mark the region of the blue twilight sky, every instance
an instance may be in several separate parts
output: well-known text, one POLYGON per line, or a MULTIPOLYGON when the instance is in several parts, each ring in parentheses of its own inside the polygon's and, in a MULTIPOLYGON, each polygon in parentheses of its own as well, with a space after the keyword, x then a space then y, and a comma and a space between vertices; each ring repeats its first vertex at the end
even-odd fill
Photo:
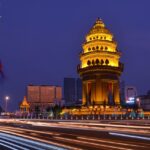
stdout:
POLYGON ((25 94, 25 88, 29 83, 38 84, 50 84, 63 85, 63 77, 77 77, 76 66, 79 62, 79 53, 81 50, 81 44, 83 43, 85 35, 89 30, 95 21, 97 17, 101 18, 114 35, 117 42, 119 50, 123 52, 122 60, 125 64, 125 69, 122 77, 126 82, 126 84, 136 86, 139 94, 143 94, 150 89, 150 20, 150 0, 105 0, 0 0, 0 58, 4 66, 5 80, 0 79, 0 102, 3 106, 4 96, 8 94, 11 98, 9 104, 9 110, 15 110, 25 94))

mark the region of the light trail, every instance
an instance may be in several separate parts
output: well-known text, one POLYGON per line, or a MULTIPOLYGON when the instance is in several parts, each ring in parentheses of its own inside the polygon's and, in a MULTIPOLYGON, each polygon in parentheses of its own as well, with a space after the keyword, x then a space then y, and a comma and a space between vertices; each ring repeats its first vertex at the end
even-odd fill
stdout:
POLYGON ((9 130, 8 129, 12 131, 13 131, 20 133, 25 133, 22 131, 33 132, 42 134, 53 135, 57 135, 57 136, 61 134, 56 132, 52 132, 46 131, 47 132, 33 130, 31 129, 24 129, 16 127, 14 128, 16 129, 12 129, 12 127, 7 127, 1 126, 1 130, 3 127, 5 130, 9 130), (17 128, 17 131, 16 130, 17 128))
MULTIPOLYGON (((79 139, 90 141, 95 141, 105 143, 109 144, 107 143, 113 144, 126 146, 137 147, 137 145, 133 144, 128 144, 116 141, 116 142, 111 141, 107 140, 102 140, 94 138, 90 138, 90 140, 87 136, 87 138, 83 137, 76 137, 79 139)), ((138 147, 144 147, 146 146, 142 146, 138 145, 138 147)))
POLYGON ((59 148, 60 150, 63 149, 61 150, 66 149, 76 150, 80 150, 82 149, 71 146, 66 145, 54 142, 45 140, 44 139, 40 139, 38 138, 25 135, 19 134, 20 133, 16 133, 9 131, 5 131, 0 129, 1 132, 3 133, 12 134, 16 136, 16 137, 13 138, 19 138, 17 136, 25 137, 22 139, 26 140, 28 140, 24 138, 26 138, 30 139, 29 142, 30 140, 33 144, 33 142, 37 144, 41 145, 42 143, 42 146, 44 142, 45 143, 48 145, 49 144, 57 146, 59 146, 59 148), (41 142, 40 144, 38 143, 41 142), (37 140, 37 143, 36 142, 37 140), (63 147, 65 148, 62 148, 63 147))
MULTIPOLYGON (((148 126, 138 126, 124 125, 117 125, 106 123, 108 124, 104 123, 92 123, 88 122, 88 125, 92 125, 101 126, 107 127, 105 126, 110 127, 117 127, 128 128, 126 127, 131 128, 144 129, 150 129, 150 127, 148 126)), ((82 122, 78 123, 80 122, 58 122, 61 124, 76 124, 80 125, 78 124, 83 125, 87 125, 87 123, 82 122)))
POLYGON ((125 134, 119 133, 109 132, 110 135, 120 136, 125 137, 133 138, 137 139, 148 140, 150 141, 150 138, 149 137, 145 137, 134 135, 125 134))
POLYGON ((12 150, 19 150, 17 149, 12 147, 2 143, 0 143, 0 145, 1 145, 12 150))
MULTIPOLYGON (((32 124, 34 126, 38 126, 51 127, 64 128, 71 129, 69 128, 76 129, 86 130, 101 131, 118 131, 118 130, 123 133, 126 132, 131 132, 135 134, 136 133, 137 135, 137 129, 135 128, 136 129, 132 128, 130 129, 126 128, 129 126, 123 126, 125 127, 120 129, 120 125, 116 125, 111 127, 112 126, 107 125, 107 124, 102 124, 103 126, 102 128, 100 123, 100 126, 94 127, 96 126, 91 126, 96 124, 88 124, 87 126, 87 122, 85 126, 85 123, 73 123, 71 122, 67 123, 69 122, 63 123, 65 122, 59 122, 59 124, 53 123, 49 123, 37 122, 39 123, 34 122, 30 122, 30 124, 32 124), (106 125, 106 127, 104 126, 106 125)), ((150 131, 148 130, 139 130, 138 128, 138 135, 139 133, 146 134, 150 133, 150 131)))
POLYGON ((132 149, 119 147, 107 145, 96 143, 90 142, 90 143, 87 141, 82 141, 74 139, 65 138, 61 137, 54 137, 54 138, 65 141, 72 142, 73 142, 84 145, 85 144, 91 145, 99 147, 111 148, 112 150, 112 148, 116 150, 116 149, 123 150, 134 150, 132 149))
POLYGON ((11 139, 13 138, 11 137, 8 139, 8 137, 6 137, 3 133, 3 136, 0 132, 1 137, 0 138, 7 140, 8 140, 11 142, 16 142, 19 144, 32 148, 38 150, 46 150, 41 148, 39 149, 40 148, 32 145, 27 144, 23 141, 24 142, 20 142, 23 140, 19 141, 20 140, 16 141, 16 138, 15 140, 11 139))
MULTIPOLYGON (((4 143, 8 145, 13 146, 17 148, 19 148, 23 150, 31 150, 26 148, 25 148, 21 146, 19 146, 15 144, 5 141, 0 139, 0 142, 4 143)), ((1 134, 0 133, 0 135, 1 135, 1 134)))
MULTIPOLYGON (((7 122, 9 121, 15 123, 13 122, 18 123, 19 121, 19 124, 29 124, 33 126, 37 126, 52 127, 62 128, 71 129, 69 128, 80 130, 78 129, 85 130, 102 131, 112 132, 111 131, 117 132, 118 130, 123 133, 127 133, 140 134, 150 134, 150 127, 140 126, 136 126, 120 125, 115 125, 103 123, 93 123, 77 122, 55 122, 37 122, 30 120, 31 121, 25 120, 19 120, 9 119, 11 120, 7 120, 7 122)), ((0 121, 4 121, 4 119, 0 119, 0 121)))

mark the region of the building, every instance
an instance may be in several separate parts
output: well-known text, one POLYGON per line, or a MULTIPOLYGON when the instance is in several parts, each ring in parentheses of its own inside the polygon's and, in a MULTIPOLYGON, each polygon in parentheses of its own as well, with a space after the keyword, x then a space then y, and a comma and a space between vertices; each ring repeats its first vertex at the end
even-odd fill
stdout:
POLYGON ((105 25, 102 20, 98 19, 97 19, 95 23, 88 33, 85 38, 85 41, 82 46, 83 50, 80 54, 80 58, 81 64, 78 65, 77 70, 82 80, 82 105, 87 106, 99 105, 104 106, 110 106, 115 105, 120 106, 120 76, 123 71, 123 64, 120 62, 121 52, 118 50, 116 41, 114 40, 113 35, 105 26, 105 25))
POLYGON ((66 105, 67 106, 75 105, 76 96, 75 92, 76 94, 75 89, 75 82, 76 82, 75 78, 64 78, 64 97, 66 105))
POLYGON ((57 104, 57 105, 61 105, 62 95, 62 87, 60 86, 43 85, 42 85, 31 85, 27 86, 27 99, 30 105, 30 110, 34 112, 35 111, 37 110, 41 112, 46 111, 46 109, 57 104))
POLYGON ((22 101, 22 103, 21 101, 19 108, 20 106, 20 112, 24 113, 28 113, 30 109, 30 105, 27 100, 25 95, 23 99, 22 101))
POLYGON ((81 103, 82 105, 82 80, 79 78, 77 78, 76 81, 76 103, 80 105, 81 103))
POLYGON ((148 91, 146 95, 143 95, 137 96, 136 101, 137 106, 141 108, 145 111, 150 111, 150 91, 148 91))
POLYGON ((70 106, 81 105, 82 101, 82 80, 79 78, 64 78, 64 97, 66 105, 66 106, 70 106))
POLYGON ((126 105, 125 96, 125 81, 121 81, 120 84, 120 93, 121 105, 124 106, 126 105))
POLYGON ((82 45, 82 51, 80 54, 80 62, 81 62, 77 67, 77 71, 79 74, 82 81, 82 106, 80 107, 74 107, 73 109, 65 108, 62 113, 63 114, 67 113, 71 115, 94 115, 98 117, 101 114, 111 115, 114 114, 122 114, 121 102, 120 89, 120 77, 123 71, 124 65, 120 62, 121 52, 118 50, 116 41, 114 40, 113 35, 105 26, 105 25, 102 20, 98 18, 89 32, 85 37, 85 41, 82 45))
POLYGON ((135 104, 135 100, 137 96, 137 90, 135 86, 125 86, 125 98, 126 104, 135 104))

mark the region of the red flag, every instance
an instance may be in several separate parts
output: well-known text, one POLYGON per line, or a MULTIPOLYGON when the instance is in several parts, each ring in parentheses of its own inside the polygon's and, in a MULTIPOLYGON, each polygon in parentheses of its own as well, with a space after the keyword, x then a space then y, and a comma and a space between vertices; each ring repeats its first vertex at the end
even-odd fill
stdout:
POLYGON ((3 67, 1 60, 0 62, 0 74, 2 78, 4 78, 3 67))

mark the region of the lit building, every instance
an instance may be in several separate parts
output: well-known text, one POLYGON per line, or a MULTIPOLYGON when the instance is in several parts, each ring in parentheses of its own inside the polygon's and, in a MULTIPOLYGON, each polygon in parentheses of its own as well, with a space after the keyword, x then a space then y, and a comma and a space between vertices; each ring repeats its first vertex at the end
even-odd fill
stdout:
POLYGON ((44 111, 49 107, 53 106, 57 104, 57 105, 61 105, 62 95, 62 87, 58 86, 42 85, 31 85, 27 86, 27 98, 30 105, 30 110, 34 112, 36 107, 37 110, 37 107, 41 111, 43 112, 44 111))
POLYGON ((117 48, 117 44, 114 39, 112 34, 105 26, 105 25, 102 20, 98 19, 97 19, 95 23, 88 33, 85 38, 85 41, 82 46, 82 51, 80 54, 80 59, 81 63, 77 67, 77 71, 79 74, 81 78, 82 82, 82 106, 81 108, 77 107, 73 109, 67 109, 67 108, 63 110, 62 114, 67 113, 74 115, 89 115, 93 114, 98 115, 102 113, 109 114, 122 114, 121 108, 120 87, 120 77, 123 70, 124 65, 120 62, 121 53, 119 52, 117 48))
POLYGON ((20 104, 19 108, 20 106, 20 111, 23 113, 29 112, 30 106, 30 105, 27 101, 26 96, 24 96, 24 98, 20 104))
POLYGON ((125 86, 125 96, 126 104, 134 104, 135 103, 135 99, 137 96, 137 91, 136 87, 132 86, 125 86))
POLYGON ((105 26, 105 25, 102 20, 98 19, 97 19, 95 23, 88 33, 85 38, 85 41, 82 46, 83 50, 80 55, 80 59, 81 63, 77 68, 78 72, 79 73, 82 80, 82 105, 84 106, 97 105, 108 106, 115 105, 120 106, 120 87, 119 89, 120 81, 120 76, 123 70, 123 64, 119 61, 121 54, 117 48, 117 44, 114 39, 112 34, 105 26))

